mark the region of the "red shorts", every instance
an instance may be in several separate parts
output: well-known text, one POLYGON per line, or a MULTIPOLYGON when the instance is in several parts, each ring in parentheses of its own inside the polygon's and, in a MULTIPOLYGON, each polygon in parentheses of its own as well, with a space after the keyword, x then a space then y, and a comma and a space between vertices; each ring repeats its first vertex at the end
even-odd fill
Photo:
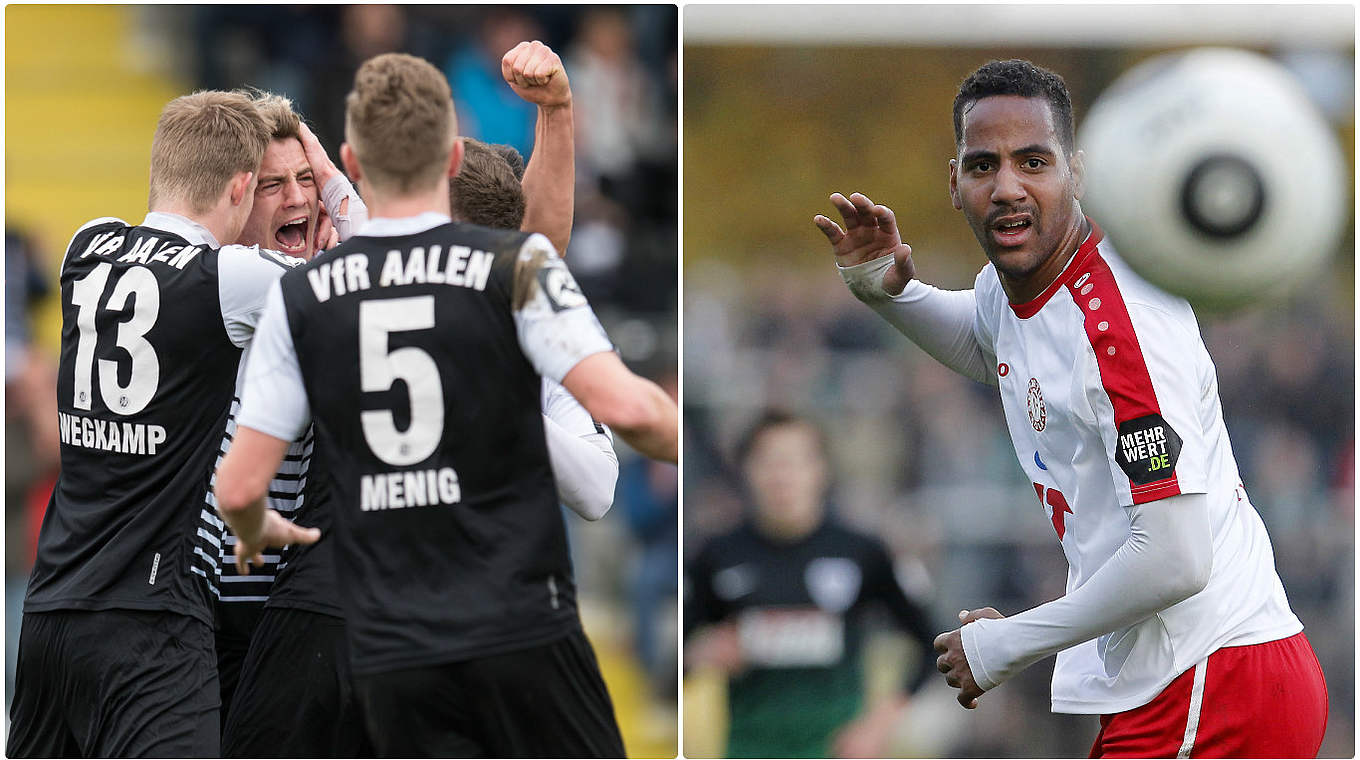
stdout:
POLYGON ((1220 648, 1199 664, 1177 677, 1153 701, 1132 710, 1101 717, 1101 728, 1090 753, 1091 758, 1199 757, 1210 758, 1315 758, 1322 744, 1328 713, 1328 699, 1325 681, 1316 657, 1303 632, 1287 638, 1255 645, 1220 648))

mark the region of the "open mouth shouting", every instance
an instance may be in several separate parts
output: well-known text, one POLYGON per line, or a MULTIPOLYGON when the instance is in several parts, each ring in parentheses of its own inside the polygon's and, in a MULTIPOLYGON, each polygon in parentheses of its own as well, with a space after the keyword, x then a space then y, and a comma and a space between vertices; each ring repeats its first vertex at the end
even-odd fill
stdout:
POLYGON ((1013 247, 1022 245, 1029 240, 1033 226, 1033 218, 1028 212, 1003 216, 991 221, 990 228, 994 241, 999 245, 1005 247, 1013 247))
POLYGON ((278 250, 289 255, 304 256, 307 250, 308 215, 304 214, 285 222, 276 229, 273 238, 278 250))

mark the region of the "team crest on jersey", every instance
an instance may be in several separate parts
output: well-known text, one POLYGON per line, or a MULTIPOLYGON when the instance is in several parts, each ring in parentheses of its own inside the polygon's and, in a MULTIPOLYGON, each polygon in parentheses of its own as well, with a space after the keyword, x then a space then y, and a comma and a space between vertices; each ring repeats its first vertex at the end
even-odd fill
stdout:
POLYGON ((852 560, 846 558, 824 557, 816 559, 809 563, 805 570, 805 581, 810 597, 822 610, 837 614, 843 612, 851 606, 858 597, 862 580, 862 576, 859 566, 852 560))
POLYGON ((558 312, 582 306, 588 303, 580 288, 564 264, 559 260, 549 260, 537 273, 538 280, 554 312, 558 312))
POLYGON ((755 568, 748 563, 744 563, 723 569, 715 573, 711 581, 715 594, 722 599, 729 602, 746 595, 755 590, 758 580, 755 568))
POLYGON ((1042 432, 1046 426, 1046 408, 1040 386, 1036 378, 1031 378, 1029 382, 1026 403, 1029 421, 1036 432, 1042 432))

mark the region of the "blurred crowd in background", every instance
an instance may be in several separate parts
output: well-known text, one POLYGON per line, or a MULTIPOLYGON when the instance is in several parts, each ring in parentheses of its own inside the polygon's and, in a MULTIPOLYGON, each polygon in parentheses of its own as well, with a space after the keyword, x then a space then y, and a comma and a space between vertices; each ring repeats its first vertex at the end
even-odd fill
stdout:
MULTIPOLYGON (((194 39, 196 87, 223 89, 248 84, 290 96, 333 157, 343 139, 344 100, 360 62, 378 54, 397 50, 422 57, 444 70, 454 95, 461 133, 487 142, 513 145, 527 160, 533 145, 535 107, 521 100, 503 83, 500 58, 522 40, 541 40, 562 57, 572 86, 577 140, 577 217, 567 261, 593 303, 649 313, 675 311, 677 144, 677 10, 670 6, 554 6, 390 5, 296 6, 216 5, 163 10, 194 39)), ((674 329, 650 337, 630 336, 630 341, 673 341, 674 329)))
MULTIPOLYGON (((810 415, 827 430, 832 455, 831 511, 844 522, 882 538, 896 555, 899 580, 946 630, 960 610, 991 606, 1010 615, 1063 595, 1068 567, 1045 513, 1015 459, 996 389, 959 377, 930 358, 852 297, 837 274, 827 242, 811 221, 815 213, 835 215, 827 195, 860 191, 893 208, 922 279, 948 289, 970 288, 985 259, 946 191, 953 142, 949 108, 959 82, 980 63, 997 58, 1025 57, 1064 75, 1072 92, 1079 126, 1086 107, 1119 72, 1154 50, 690 44, 687 15, 685 58, 685 219, 684 255, 684 552, 687 560, 752 508, 734 464, 734 445, 761 411, 772 406, 810 415), (865 72, 889 72, 899 87, 861 86, 865 72), (781 75, 798 81, 798 88, 770 87, 781 75)), ((1330 719, 1321 757, 1354 756, 1354 472, 1354 225, 1343 236, 1332 269, 1288 303, 1272 302, 1228 315, 1197 311, 1202 334, 1217 367, 1224 414, 1244 483, 1269 531, 1280 576, 1322 664, 1330 692, 1330 719)), ((941 677, 908 704, 894 750, 898 757, 1074 757, 1087 755, 1099 725, 1093 717, 1052 714, 1049 702, 1050 656, 981 699, 978 711, 960 710, 941 677)), ((1348 157, 1354 158, 1352 51, 1337 55, 1302 53, 1348 157)), ((721 731, 689 717, 722 713, 690 697, 703 676, 689 672, 686 686, 685 745, 704 757, 722 753, 721 731)), ((933 668, 934 652, 916 652, 915 666, 933 668)), ((721 689, 696 688, 710 700, 722 700, 721 689)), ((865 670, 876 671, 882 663, 866 656, 865 670)))
MULTIPOLYGON (((127 32, 114 51, 168 80, 172 94, 250 86, 285 95, 311 124, 334 161, 343 138, 344 100, 360 62, 381 52, 400 51, 424 57, 445 71, 453 90, 461 133, 491 143, 511 144, 528 159, 533 148, 535 107, 520 100, 502 80, 500 57, 522 40, 541 40, 563 58, 573 94, 577 177, 575 226, 565 258, 626 363, 677 396, 677 9, 673 6, 285 6, 217 5, 50 11, 9 22, 77 30, 118 22, 127 32)), ((620 472, 612 514, 594 524, 567 513, 585 625, 597 649, 631 754, 673 756, 677 751, 675 731, 678 524, 677 469, 639 457, 619 440, 620 472)), ((54 308, 60 247, 75 228, 35 233, 36 221, 10 207, 6 233, 6 556, 7 662, 12 670, 22 600, 41 516, 56 473, 55 366, 60 312, 54 308)), ((89 216, 140 214, 145 207, 145 162, 140 165, 140 187, 119 208, 96 210, 89 216)), ((139 131, 148 151, 155 122, 154 110, 139 131)), ((23 193, 11 177, 10 194, 23 193)))

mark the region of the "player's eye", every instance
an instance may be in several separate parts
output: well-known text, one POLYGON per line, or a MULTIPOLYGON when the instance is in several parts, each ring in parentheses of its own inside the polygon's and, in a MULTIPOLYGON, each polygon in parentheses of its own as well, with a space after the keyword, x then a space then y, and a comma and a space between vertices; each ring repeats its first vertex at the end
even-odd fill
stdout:
POLYGON ((1023 164, 1026 169, 1037 170, 1042 168, 1045 166, 1045 162, 1041 158, 1031 157, 1033 158, 1026 159, 1023 164))
POLYGON ((268 193, 276 191, 280 186, 278 182, 261 183, 257 188, 257 192, 262 193, 268 193))
POLYGON ((972 170, 976 172, 983 173, 991 171, 993 167, 991 163, 987 161, 979 161, 973 165, 972 170))
POLYGON ((297 179, 298 183, 305 186, 313 184, 314 176, 310 173, 306 173, 308 174, 299 175, 297 179))

